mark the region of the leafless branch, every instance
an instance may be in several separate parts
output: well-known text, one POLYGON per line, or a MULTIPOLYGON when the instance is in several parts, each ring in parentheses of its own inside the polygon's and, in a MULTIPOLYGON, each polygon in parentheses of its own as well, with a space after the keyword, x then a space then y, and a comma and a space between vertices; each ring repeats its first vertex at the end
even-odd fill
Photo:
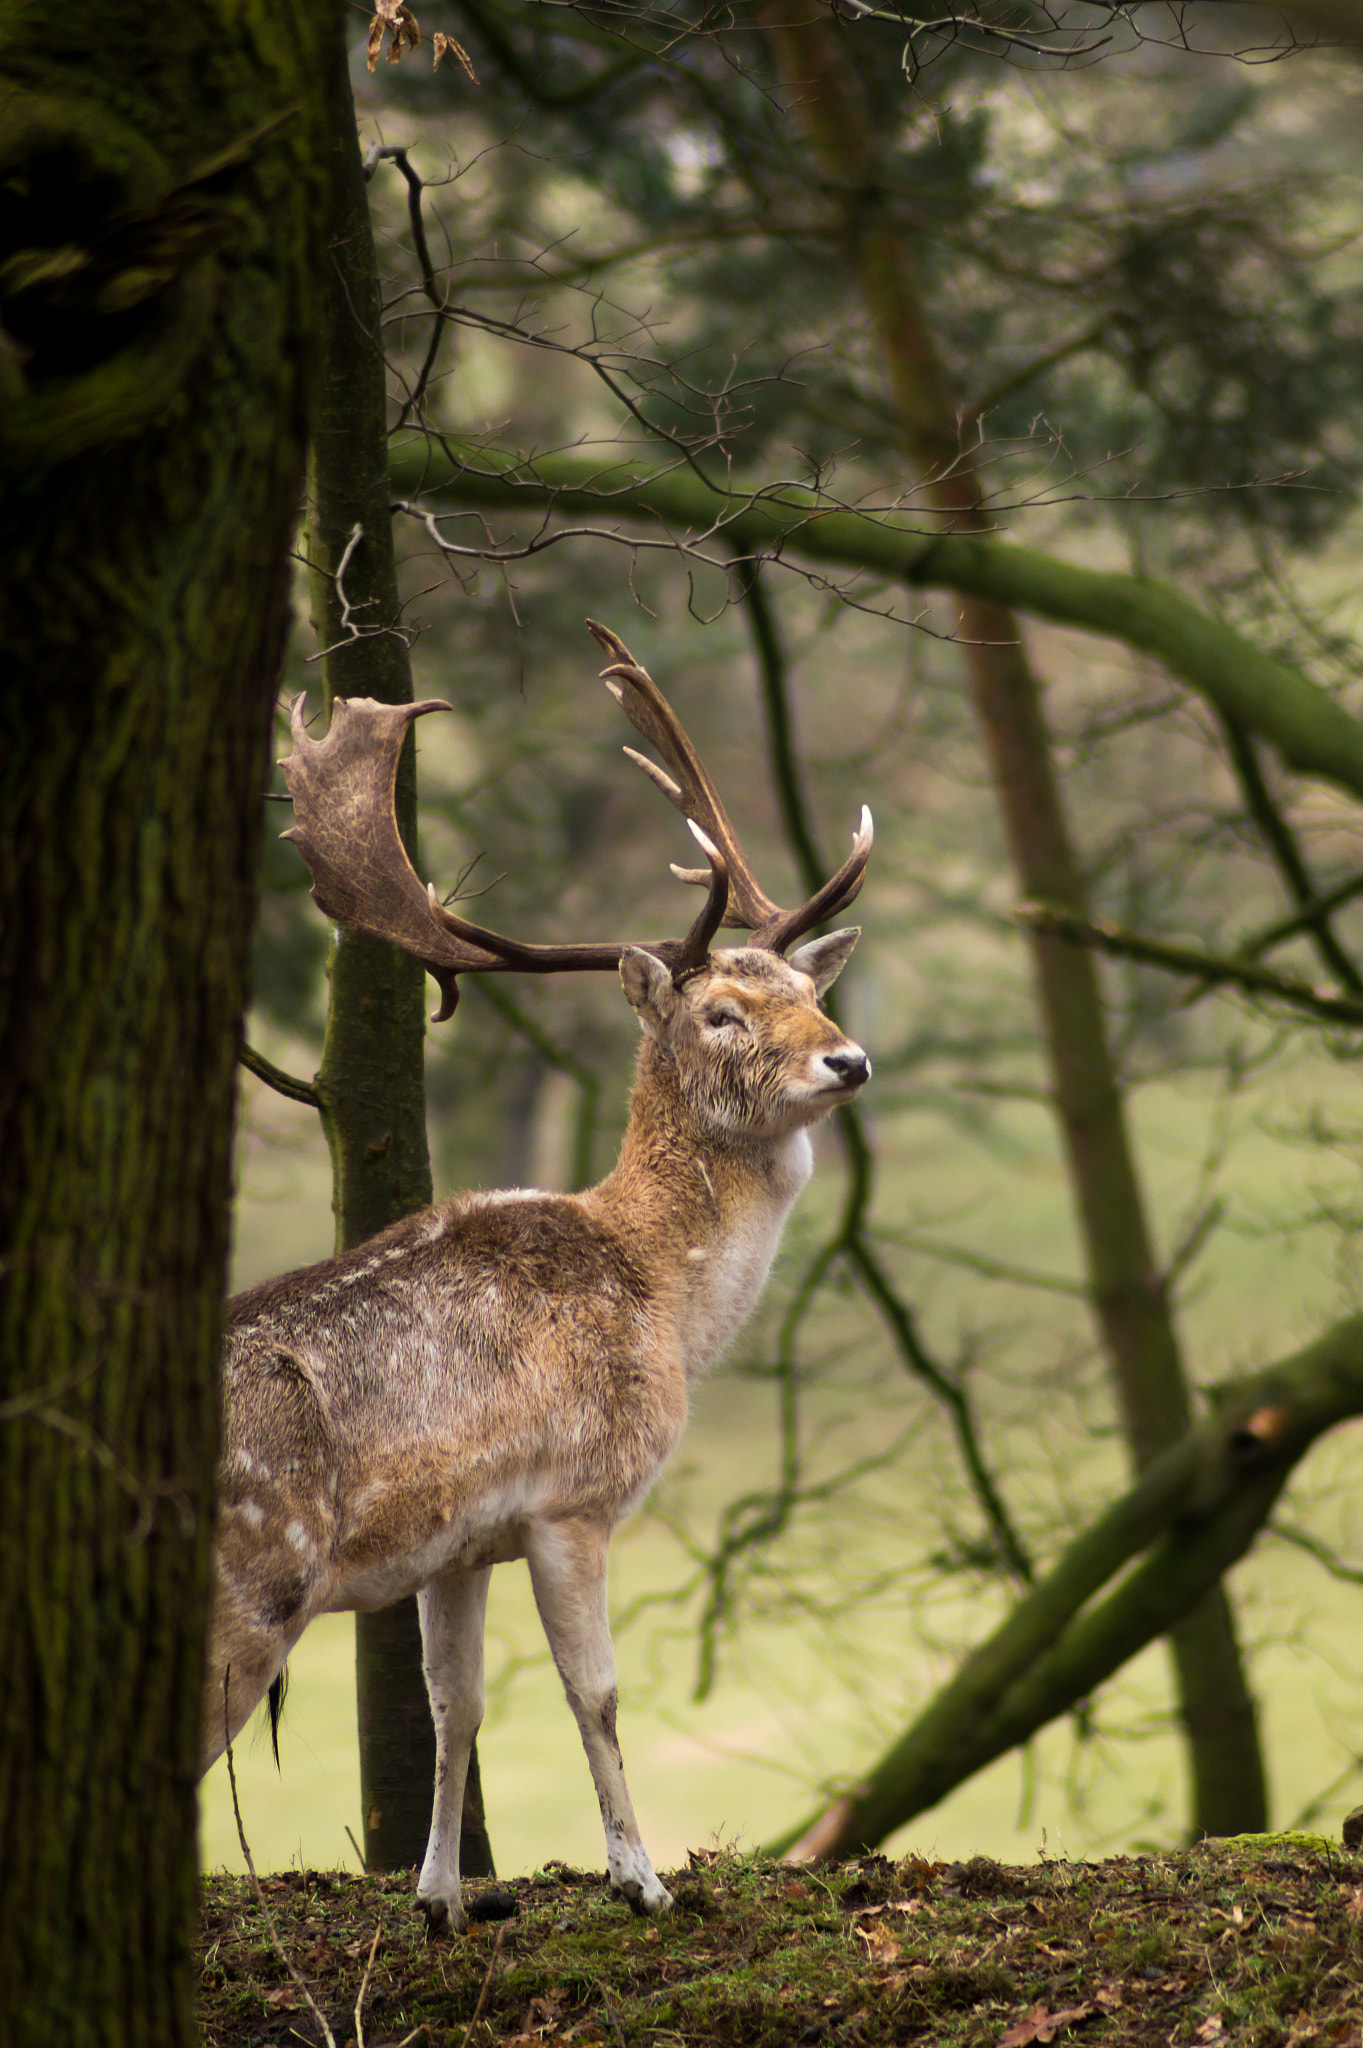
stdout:
POLYGON ((1250 993, 1270 997, 1323 1020, 1357 1027, 1363 1023, 1363 1000, 1331 993, 1297 977, 1271 970, 1244 956, 1213 954, 1090 920, 1056 906, 1040 903, 1022 903, 1012 912, 1016 921, 1032 931, 1053 935, 1075 944, 1091 946, 1115 956, 1134 959, 1210 985, 1233 985, 1250 993))
POLYGON ((242 1042, 238 1054, 239 1063, 258 1079, 283 1096, 321 1110, 321 1098, 315 1086, 311 1083, 297 1079, 275 1065, 248 1043, 242 1042))

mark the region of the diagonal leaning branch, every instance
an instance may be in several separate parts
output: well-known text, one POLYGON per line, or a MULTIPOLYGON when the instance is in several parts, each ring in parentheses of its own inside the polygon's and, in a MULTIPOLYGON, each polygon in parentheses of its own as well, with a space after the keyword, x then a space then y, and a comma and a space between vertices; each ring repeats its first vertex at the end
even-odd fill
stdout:
POLYGON ((1254 1375, 1218 1388, 1213 1410, 1141 1473, 1125 1494, 1069 1545, 1052 1569, 1023 1597, 856 1788, 771 1847, 789 1857, 846 1856, 870 1848, 1082 1699, 1187 1613, 1256 1540, 1294 1466, 1321 1434, 1363 1411, 1363 1316, 1344 1320, 1300 1352, 1254 1375), (1145 1555, 1104 1599, 1096 1596, 1143 1551, 1145 1555))
POLYGON ((605 450, 599 455, 576 450, 527 458, 448 440, 396 450, 391 471, 395 496, 485 512, 521 512, 538 525, 547 517, 591 516, 595 525, 664 526, 679 538, 714 539, 725 551, 829 566, 982 597, 1024 612, 1116 639, 1156 658, 1226 715, 1268 739, 1290 768, 1321 777, 1363 797, 1363 725, 1298 668, 1265 652, 1166 583, 1129 574, 1090 570, 1009 541, 929 532, 908 513, 846 510, 831 497, 790 484, 712 492, 693 474, 605 450))

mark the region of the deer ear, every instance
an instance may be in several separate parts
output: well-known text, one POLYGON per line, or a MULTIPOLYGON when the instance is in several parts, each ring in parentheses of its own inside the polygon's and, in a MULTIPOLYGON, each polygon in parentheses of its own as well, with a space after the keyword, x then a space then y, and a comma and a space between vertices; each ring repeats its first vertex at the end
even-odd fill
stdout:
POLYGON ((624 992, 648 1034, 660 1039, 668 1035, 670 1024, 678 1008, 679 998, 670 969, 653 954, 639 947, 626 946, 621 953, 619 971, 624 992))
POLYGON ((788 964, 814 981, 816 996, 821 999, 837 978, 850 956, 860 935, 860 928, 847 928, 803 945, 787 956, 788 964))

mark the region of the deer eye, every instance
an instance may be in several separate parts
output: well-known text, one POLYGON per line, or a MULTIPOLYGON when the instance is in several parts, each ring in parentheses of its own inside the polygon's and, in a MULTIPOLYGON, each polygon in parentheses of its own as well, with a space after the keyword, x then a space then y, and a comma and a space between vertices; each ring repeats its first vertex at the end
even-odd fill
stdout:
POLYGON ((747 1028, 748 1020, 746 1014, 736 1006, 731 1004, 718 1004, 708 1009, 704 1016, 704 1023, 713 1028, 721 1028, 727 1026, 736 1026, 743 1029, 747 1028))

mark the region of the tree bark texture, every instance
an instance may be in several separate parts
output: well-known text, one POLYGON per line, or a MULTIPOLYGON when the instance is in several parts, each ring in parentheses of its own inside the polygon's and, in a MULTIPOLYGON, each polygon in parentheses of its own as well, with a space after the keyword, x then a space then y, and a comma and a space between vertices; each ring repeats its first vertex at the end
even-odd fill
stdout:
MULTIPOLYGON (((1043 932, 1028 935, 1053 1097, 1066 1150, 1092 1299, 1133 1464, 1138 1470, 1186 1431, 1192 1413, 1172 1315, 1147 1221, 1092 953, 1043 932)), ((955 529, 979 535, 991 523, 978 478, 962 446, 949 381, 924 309, 905 232, 891 212, 887 183, 874 146, 874 119, 841 48, 842 30, 826 15, 796 23, 784 9, 769 33, 784 85, 796 98, 811 146, 840 206, 846 253, 879 341, 886 377, 909 441, 923 467, 923 496, 955 529)), ((1086 895, 1063 806, 1039 688, 1015 613, 973 593, 964 598, 960 626, 973 706, 999 800, 1006 839, 1023 894, 1086 913, 1086 895)), ((1216 1588, 1171 1638, 1180 1713, 1189 1745, 1191 1825, 1197 1835, 1255 1831, 1266 1826, 1266 1791, 1255 1721, 1226 1595, 1216 1588)))
MULTIPOLYGON (((411 702, 413 686, 392 542, 380 287, 343 36, 338 36, 327 66, 329 201, 323 293, 323 336, 309 460, 307 547, 312 605, 327 715, 336 696, 364 696, 390 703, 411 702)), ((425 973, 419 963, 396 948, 334 928, 328 961, 330 992, 322 1061, 315 1081, 332 1161, 337 1250, 353 1245, 432 1200, 424 1095, 425 973)), ((429 1829, 435 1754, 415 1599, 377 1613, 356 1615, 356 1667, 363 1835, 367 1867, 378 1872, 420 1865, 429 1829)), ((404 844, 416 856, 415 736, 409 732, 397 778, 396 813, 404 844)), ((461 1866, 467 1875, 491 1872, 490 1850, 480 1811, 464 1842, 461 1866)))
POLYGON ((311 84, 332 7, 296 9, 286 37, 267 7, 208 3, 165 30, 123 3, 53 14, 13 5, 0 20, 0 152, 6 187, 2 321, 12 342, 0 369, 0 817, 0 1644, 0 2033, 17 2048, 180 2048, 194 2041, 195 1811, 218 1418, 219 1312, 226 1266, 232 1118, 272 707, 287 615, 287 557, 303 469, 305 385, 314 305, 318 143, 311 84))

